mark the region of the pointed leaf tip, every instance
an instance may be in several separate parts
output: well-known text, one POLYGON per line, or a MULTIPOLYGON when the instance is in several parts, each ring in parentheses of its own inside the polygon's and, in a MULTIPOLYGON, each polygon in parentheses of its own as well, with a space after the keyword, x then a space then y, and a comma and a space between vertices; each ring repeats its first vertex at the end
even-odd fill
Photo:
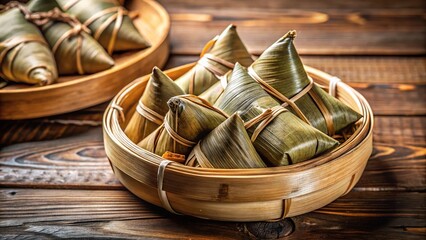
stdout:
POLYGON ((41 67, 40 67, 33 69, 30 74, 29 78, 39 85, 42 86, 48 85, 52 83, 56 80, 54 74, 45 68, 41 67))
POLYGON ((286 35, 286 37, 288 37, 292 39, 296 38, 297 34, 296 30, 290 30, 286 35))

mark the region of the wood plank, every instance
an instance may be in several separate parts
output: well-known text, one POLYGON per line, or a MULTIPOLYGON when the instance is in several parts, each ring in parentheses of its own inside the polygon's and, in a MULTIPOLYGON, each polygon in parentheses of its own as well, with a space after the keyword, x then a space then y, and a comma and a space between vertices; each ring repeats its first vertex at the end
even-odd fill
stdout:
MULTIPOLYGON (((343 81, 349 83, 400 84, 426 84, 426 57, 401 57, 389 56, 385 57, 369 56, 312 56, 302 55, 301 57, 304 64, 311 66, 338 77, 343 81)), ((168 69, 189 63, 194 62, 198 60, 198 56, 194 55, 172 55, 164 69, 168 69)))
POLYGON ((239 27, 239 33, 251 51, 258 54, 284 34, 291 29, 296 29, 300 33, 296 42, 299 52, 305 54, 337 55, 348 54, 363 55, 367 54, 388 55, 424 54, 426 50, 424 43, 426 39, 425 19, 423 17, 423 11, 425 4, 418 1, 408 1, 408 3, 400 3, 395 0, 386 2, 360 4, 356 1, 345 1, 350 3, 338 3, 334 4, 314 3, 310 0, 293 3, 283 1, 256 1, 249 3, 245 1, 233 1, 229 2, 217 1, 160 1, 170 13, 172 21, 171 37, 172 41, 172 53, 179 54, 198 54, 205 43, 223 30, 228 24, 233 23, 239 27), (188 32, 203 34, 193 34, 188 38, 188 32))
POLYGON ((20 120, 14 121, 10 120, 6 121, 0 121, 0 146, 10 145, 11 144, 25 142, 47 140, 51 140, 74 135, 88 131, 91 127, 101 126, 103 113, 108 103, 103 103, 90 108, 65 114, 48 117, 26 120, 20 120))
MULTIPOLYGON (((50 188, 74 188, 79 189, 84 188, 99 189, 122 188, 118 180, 114 177, 104 151, 102 139, 102 131, 100 127, 92 127, 89 131, 69 137, 56 140, 17 144, 2 148, 0 155, 0 185, 6 186, 27 187, 25 186, 50 188)), ((356 188, 361 191, 367 190, 376 191, 380 190, 399 191, 414 191, 425 190, 426 182, 426 131, 426 117, 376 117, 376 123, 374 131, 375 142, 373 155, 369 162, 362 178, 356 188)))
POLYGON ((426 116, 419 117, 403 116, 404 117, 381 116, 376 116, 374 124, 374 142, 379 143, 399 145, 426 146, 426 116))
POLYGON ((283 9, 289 9, 293 8, 298 9, 337 9, 341 10, 348 9, 352 9, 355 11, 373 9, 421 9, 426 7, 426 3, 421 0, 409 0, 405 1, 387 0, 363 1, 348 0, 343 2, 339 0, 317 1, 308 0, 290 1, 275 0, 261 1, 249 1, 237 0, 231 2, 227 0, 217 0, 213 1, 201 0, 193 1, 195 0, 158 0, 162 5, 168 9, 174 9, 185 8, 189 9, 210 8, 215 8, 219 10, 232 8, 245 9, 260 8, 283 9))
MULTIPOLYGON (((24 189, 1 189, 0 194, 0 229, 3 237, 14 238, 56 238, 60 237, 91 238, 95 237, 132 239, 139 238, 167 238, 180 239, 184 238, 201 239, 243 239, 254 238, 253 233, 265 233, 277 231, 275 236, 281 236, 277 230, 269 228, 272 224, 241 223, 219 222, 169 214, 163 210, 138 199, 126 191, 116 190, 103 191, 99 190, 46 190, 24 189), (266 227, 259 232, 254 228, 266 227)), ((293 218, 294 224, 294 232, 287 238, 292 239, 313 238, 317 239, 325 237, 333 239, 340 238, 348 234, 355 234, 368 238, 387 238, 409 239, 421 237, 426 223, 425 199, 426 193, 353 192, 319 210, 293 218)))
POLYGON ((388 115, 399 116, 421 116, 426 115, 426 95, 424 94, 426 91, 426 84, 376 84, 354 83, 349 83, 349 85, 362 94, 366 98, 370 105, 375 116, 384 116, 388 115))
POLYGON ((25 185, 35 187, 55 187, 59 188, 63 187, 72 188, 121 188, 119 181, 115 178, 105 154, 102 138, 102 131, 101 127, 92 127, 90 130, 73 136, 49 141, 33 142, 13 145, 3 148, 0 154, 1 158, 0 169, 0 185, 25 185))
POLYGON ((319 69, 330 74, 337 76, 342 79, 342 81, 350 83, 363 83, 386 84, 426 84, 426 57, 387 57, 365 56, 321 56, 302 56, 303 63, 319 69))

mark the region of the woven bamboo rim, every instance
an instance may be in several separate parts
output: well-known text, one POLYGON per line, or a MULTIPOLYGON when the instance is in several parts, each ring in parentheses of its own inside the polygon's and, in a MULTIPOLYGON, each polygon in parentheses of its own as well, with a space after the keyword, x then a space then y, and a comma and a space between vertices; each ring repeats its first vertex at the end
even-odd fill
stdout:
MULTIPOLYGON (((209 169, 188 167, 177 163, 170 163, 162 168, 164 176, 161 180, 162 189, 157 189, 159 166, 165 159, 139 147, 128 139, 123 130, 129 117, 135 110, 136 104, 144 89, 148 80, 149 76, 145 76, 132 82, 118 93, 106 110, 103 121, 104 139, 106 153, 117 177, 129 190, 146 201, 165 208, 172 212, 203 218, 228 221, 255 221, 274 220, 298 215, 312 211, 326 205, 349 192, 358 181, 372 152, 372 138, 373 116, 370 106, 360 94, 347 85, 341 82, 336 84, 336 97, 365 116, 357 122, 357 129, 345 142, 331 152, 311 160, 289 166, 257 169, 209 169)), ((334 81, 335 77, 313 68, 305 66, 308 73, 318 85, 329 86, 330 81, 334 81)), ((165 71, 174 80, 190 69, 194 63, 165 71)))

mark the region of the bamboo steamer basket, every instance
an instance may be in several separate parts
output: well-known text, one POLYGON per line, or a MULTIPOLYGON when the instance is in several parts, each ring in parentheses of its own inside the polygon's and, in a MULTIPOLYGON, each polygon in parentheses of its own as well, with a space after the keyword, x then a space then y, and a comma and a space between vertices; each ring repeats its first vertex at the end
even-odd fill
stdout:
MULTIPOLYGON (((311 160, 288 166, 256 169, 217 169, 195 168, 172 162, 165 167, 166 160, 139 147, 128 139, 123 130, 128 120, 135 110, 137 101, 141 96, 149 78, 149 75, 136 80, 120 91, 107 108, 103 118, 104 143, 107 155, 115 174, 124 186, 139 197, 151 203, 164 208, 174 213, 194 216, 200 218, 227 221, 256 221, 277 220, 302 214, 321 208, 349 192, 359 180, 372 152, 372 138, 373 116, 371 109, 364 97, 343 82, 339 82, 336 87, 336 97, 365 116, 357 122, 355 132, 337 148, 330 152, 311 160)), ((313 68, 305 66, 308 73, 318 85, 327 86, 335 77, 313 68)), ((193 63, 165 71, 174 80, 195 65, 193 63)))
POLYGON ((129 0, 125 2, 125 6, 129 11, 138 13, 138 17, 133 21, 136 27, 151 44, 151 47, 140 51, 131 51, 112 55, 116 64, 112 68, 95 74, 79 76, 61 76, 55 84, 40 87, 28 86, 23 84, 6 86, 6 88, 0 89, 0 119, 6 120, 23 119, 49 116, 82 109, 104 102, 112 98, 121 89, 131 81, 150 72, 154 66, 163 66, 167 60, 169 52, 169 42, 168 35, 170 28, 170 21, 169 16, 165 9, 159 4, 152 0, 129 0))

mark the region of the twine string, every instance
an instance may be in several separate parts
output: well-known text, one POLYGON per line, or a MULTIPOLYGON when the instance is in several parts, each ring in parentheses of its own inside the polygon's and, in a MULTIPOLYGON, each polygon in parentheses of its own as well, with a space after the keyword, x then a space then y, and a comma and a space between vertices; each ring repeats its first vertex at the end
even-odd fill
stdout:
POLYGON ((281 106, 276 106, 270 109, 267 109, 262 113, 244 124, 245 128, 248 129, 258 123, 260 123, 253 132, 253 133, 251 137, 251 141, 254 142, 262 131, 267 127, 269 123, 273 120, 280 114, 284 112, 289 111, 288 110, 281 106))

